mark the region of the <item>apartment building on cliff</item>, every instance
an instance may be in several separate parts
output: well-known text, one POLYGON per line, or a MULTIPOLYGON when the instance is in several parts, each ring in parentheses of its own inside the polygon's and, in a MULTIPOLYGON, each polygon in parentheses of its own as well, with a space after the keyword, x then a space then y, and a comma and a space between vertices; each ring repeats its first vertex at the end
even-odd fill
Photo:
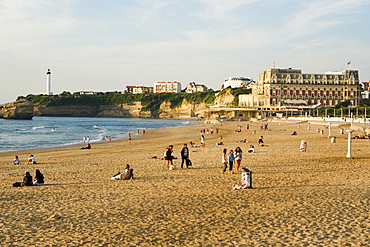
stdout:
POLYGON ((188 93, 200 92, 204 92, 207 91, 207 87, 205 85, 201 84, 196 84, 195 82, 191 82, 187 84, 185 91, 188 93))
POLYGON ((153 93, 153 87, 139 86, 126 86, 126 91, 124 92, 129 93, 137 94, 148 93, 153 93))
POLYGON ((154 85, 154 92, 157 93, 163 93, 167 92, 172 93, 180 93, 181 91, 181 83, 176 81, 172 82, 155 82, 154 85))
POLYGON ((359 74, 357 70, 344 70, 340 72, 327 72, 323 74, 303 74, 301 69, 288 69, 272 68, 260 72, 258 81, 254 84, 251 95, 239 95, 239 106, 255 106, 276 107, 290 105, 314 105, 320 103, 325 106, 334 106, 339 103, 345 101, 350 101, 352 106, 358 106, 361 95, 361 87, 359 81, 359 74))

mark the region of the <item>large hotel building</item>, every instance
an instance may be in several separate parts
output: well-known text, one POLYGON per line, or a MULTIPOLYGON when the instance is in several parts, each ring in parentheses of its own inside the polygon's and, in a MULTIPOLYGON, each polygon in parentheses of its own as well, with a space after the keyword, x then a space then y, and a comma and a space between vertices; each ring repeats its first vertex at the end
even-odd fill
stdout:
POLYGON ((325 106, 334 106, 339 103, 345 101, 350 101, 352 106, 357 106, 361 97, 360 90, 359 76, 357 70, 344 70, 340 72, 329 72, 322 74, 303 74, 300 69, 286 69, 272 68, 260 72, 258 80, 253 87, 251 95, 240 95, 239 100, 239 105, 244 106, 254 106, 277 107, 287 105, 314 105, 320 103, 325 106))

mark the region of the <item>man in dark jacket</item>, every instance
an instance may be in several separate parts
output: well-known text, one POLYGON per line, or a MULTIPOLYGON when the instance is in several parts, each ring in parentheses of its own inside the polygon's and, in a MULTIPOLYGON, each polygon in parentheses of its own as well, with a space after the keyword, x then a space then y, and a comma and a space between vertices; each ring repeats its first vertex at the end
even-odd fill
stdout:
POLYGON ((189 150, 186 143, 185 143, 181 151, 181 156, 182 160, 181 164, 181 168, 183 168, 183 165, 185 161, 186 168, 190 168, 188 167, 189 151, 189 150))

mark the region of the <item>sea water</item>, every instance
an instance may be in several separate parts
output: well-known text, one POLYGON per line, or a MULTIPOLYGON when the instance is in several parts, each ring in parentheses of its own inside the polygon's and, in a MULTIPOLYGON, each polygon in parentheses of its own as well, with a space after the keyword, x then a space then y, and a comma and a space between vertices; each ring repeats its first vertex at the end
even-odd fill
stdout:
POLYGON ((107 137, 111 137, 114 140, 126 138, 130 132, 133 139, 140 134, 136 133, 139 129, 141 134, 143 130, 181 126, 193 123, 195 121, 181 120, 145 119, 121 118, 87 118, 65 117, 35 117, 31 120, 10 120, 0 119, 0 152, 4 152, 26 150, 48 148, 79 144, 83 143, 84 137, 88 137, 91 142, 98 142, 103 140, 107 137))

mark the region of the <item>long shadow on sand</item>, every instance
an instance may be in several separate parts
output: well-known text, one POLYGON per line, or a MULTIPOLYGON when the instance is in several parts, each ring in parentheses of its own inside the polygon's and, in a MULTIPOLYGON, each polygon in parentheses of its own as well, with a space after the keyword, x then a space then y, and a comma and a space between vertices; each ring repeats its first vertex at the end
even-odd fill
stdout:
POLYGON ((346 184, 331 184, 333 185, 327 184, 323 184, 321 185, 299 185, 285 186, 281 186, 275 187, 277 186, 267 187, 255 187, 252 189, 261 189, 259 190, 268 189, 285 188, 296 188, 313 187, 335 187, 346 186, 346 184))

